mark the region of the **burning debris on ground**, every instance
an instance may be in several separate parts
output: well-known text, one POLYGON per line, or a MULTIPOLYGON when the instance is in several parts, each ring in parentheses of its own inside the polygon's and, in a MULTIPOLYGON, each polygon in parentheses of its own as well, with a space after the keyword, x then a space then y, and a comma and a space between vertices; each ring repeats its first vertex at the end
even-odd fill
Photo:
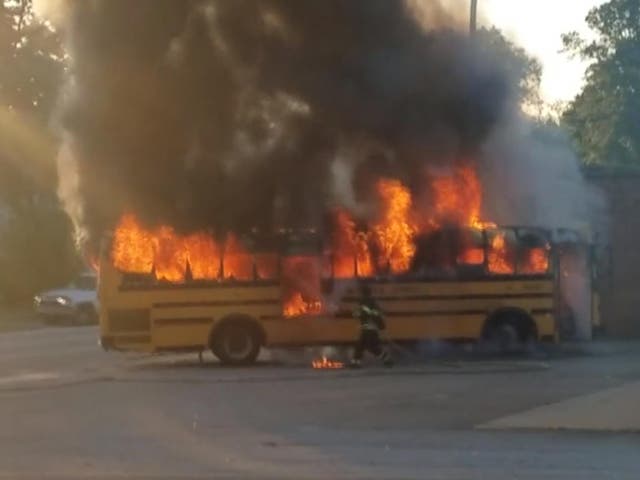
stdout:
POLYGON ((345 366, 343 362, 328 359, 328 358, 324 356, 319 359, 312 361, 312 368, 317 369, 341 369, 345 366))

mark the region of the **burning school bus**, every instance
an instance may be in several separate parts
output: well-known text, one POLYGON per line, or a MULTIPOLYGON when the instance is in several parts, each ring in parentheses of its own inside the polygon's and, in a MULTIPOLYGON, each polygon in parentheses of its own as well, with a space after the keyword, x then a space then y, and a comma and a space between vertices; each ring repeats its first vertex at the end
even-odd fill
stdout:
POLYGON ((434 215, 417 215, 408 189, 398 180, 380 179, 376 189, 381 205, 379 216, 362 227, 347 210, 334 210, 328 236, 313 230, 284 231, 269 235, 256 233, 241 235, 229 233, 220 239, 207 232, 179 234, 171 226, 145 227, 132 214, 125 214, 101 254, 99 292, 101 303, 100 321, 102 346, 109 349, 153 352, 170 351, 202 351, 209 348, 223 363, 240 364, 255 362, 261 347, 347 344, 356 341, 359 325, 350 315, 357 302, 358 280, 366 279, 386 315, 389 338, 400 342, 427 339, 511 339, 517 341, 557 338, 554 307, 557 295, 554 252, 549 231, 524 227, 501 227, 480 220, 481 191, 472 170, 461 168, 452 176, 433 183, 434 215))

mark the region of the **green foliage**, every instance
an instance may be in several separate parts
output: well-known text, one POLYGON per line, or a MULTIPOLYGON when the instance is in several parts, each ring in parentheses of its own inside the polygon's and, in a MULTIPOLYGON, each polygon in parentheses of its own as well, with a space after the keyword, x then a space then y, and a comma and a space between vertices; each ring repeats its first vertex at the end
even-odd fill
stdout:
POLYGON ((591 63, 587 70, 585 87, 563 114, 562 120, 572 134, 586 164, 640 164, 640 3, 636 0, 612 0, 591 10, 586 19, 588 25, 597 35, 595 40, 588 41, 574 31, 563 36, 564 50, 591 63))
POLYGON ((0 106, 7 110, 37 116, 40 121, 46 124, 56 99, 64 64, 62 63, 63 51, 59 37, 49 26, 36 18, 33 11, 32 0, 0 0, 0 106))
POLYGON ((12 301, 24 300, 39 289, 66 281, 78 264, 73 252, 69 222, 59 206, 55 193, 57 182, 55 163, 55 140, 48 126, 64 72, 63 51, 60 40, 54 31, 35 16, 31 0, 0 0, 0 299, 12 301))
POLYGON ((55 203, 56 198, 40 198, 11 215, 7 222, 4 234, 0 238, 0 301, 11 303, 23 303, 29 301, 34 293, 49 288, 66 284, 80 266, 74 246, 70 239, 70 222, 68 217, 55 203))

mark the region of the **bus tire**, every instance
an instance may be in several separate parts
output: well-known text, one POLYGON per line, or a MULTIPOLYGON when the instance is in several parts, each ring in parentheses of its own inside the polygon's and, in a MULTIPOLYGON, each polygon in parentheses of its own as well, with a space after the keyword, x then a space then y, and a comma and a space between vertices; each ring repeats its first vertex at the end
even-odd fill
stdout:
POLYGON ((242 318, 240 319, 228 319, 221 322, 211 335, 210 346, 213 353, 220 361, 223 365, 247 365, 255 363, 260 351, 263 337, 260 329, 254 322, 247 319, 242 318))
POLYGON ((490 317, 485 323, 483 331, 482 340, 485 350, 495 353, 523 353, 526 346, 537 338, 537 329, 534 321, 526 312, 518 310, 507 310, 497 312, 490 317))

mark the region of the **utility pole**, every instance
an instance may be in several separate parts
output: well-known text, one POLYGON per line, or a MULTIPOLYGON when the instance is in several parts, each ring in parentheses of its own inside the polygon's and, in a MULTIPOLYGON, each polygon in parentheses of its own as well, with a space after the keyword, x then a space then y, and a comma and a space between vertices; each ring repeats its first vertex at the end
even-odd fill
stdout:
POLYGON ((471 0, 470 15, 470 34, 472 35, 476 32, 477 24, 477 6, 478 0, 471 0))

